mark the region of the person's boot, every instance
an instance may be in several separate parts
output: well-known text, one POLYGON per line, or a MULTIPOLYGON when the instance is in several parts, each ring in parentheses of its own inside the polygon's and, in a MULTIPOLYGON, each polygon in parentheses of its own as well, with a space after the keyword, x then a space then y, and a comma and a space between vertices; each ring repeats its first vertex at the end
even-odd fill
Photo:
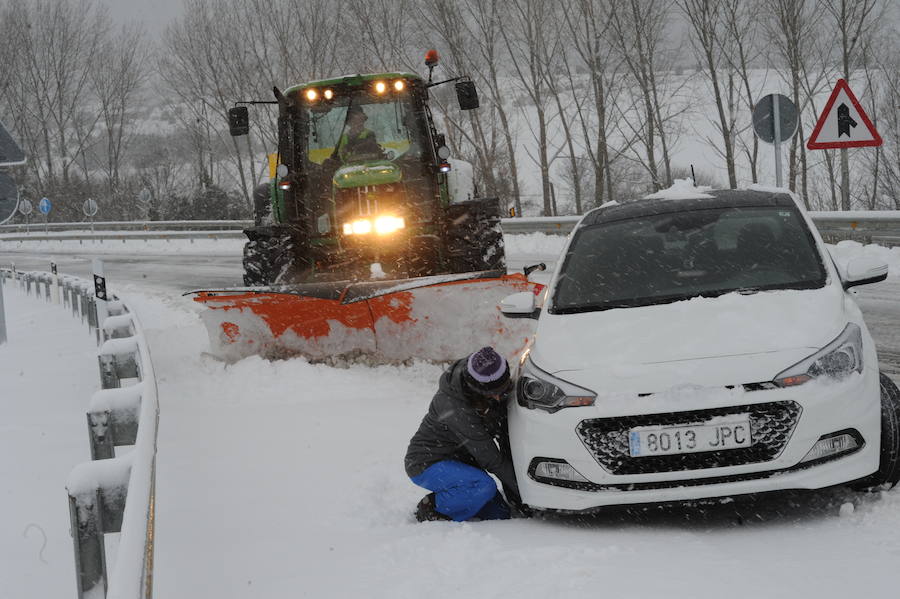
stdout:
POLYGON ((415 515, 417 522, 436 521, 442 521, 451 520, 450 517, 436 511, 435 506, 435 493, 430 493, 422 498, 418 504, 416 510, 415 515))

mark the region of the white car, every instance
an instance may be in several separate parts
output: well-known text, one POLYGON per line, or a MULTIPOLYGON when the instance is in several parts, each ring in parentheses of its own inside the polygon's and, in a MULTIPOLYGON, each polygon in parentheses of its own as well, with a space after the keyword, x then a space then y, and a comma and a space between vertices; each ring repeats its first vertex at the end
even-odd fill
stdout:
POLYGON ((520 362, 515 401, 509 401, 509 441, 523 502, 538 510, 584 511, 608 505, 687 500, 787 489, 814 489, 848 483, 867 488, 900 480, 900 393, 888 377, 880 374, 875 347, 849 288, 886 279, 887 264, 863 257, 837 266, 805 211, 787 193, 729 190, 672 199, 644 199, 595 209, 584 216, 571 235, 539 308, 533 293, 514 294, 500 303, 505 316, 539 319, 532 343, 520 362))

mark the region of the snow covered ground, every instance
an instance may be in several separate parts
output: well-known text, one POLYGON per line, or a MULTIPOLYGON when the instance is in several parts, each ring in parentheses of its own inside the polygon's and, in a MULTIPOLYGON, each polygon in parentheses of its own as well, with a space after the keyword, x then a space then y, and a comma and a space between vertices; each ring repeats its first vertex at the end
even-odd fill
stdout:
POLYGON ((81 322, 66 309, 25 294, 8 282, 3 289, 8 336, 8 341, 0 346, 0 401, 3 411, 0 431, 0 597, 8 598, 74 596, 75 576, 65 483, 70 471, 78 462, 91 460, 85 416, 91 395, 99 388, 95 338, 81 322))
MULTIPOLYGON (((208 343, 197 306, 154 278, 165 274, 165 262, 146 280, 138 272, 113 287, 141 316, 158 375, 160 403, 155 584, 156 597, 369 597, 400 598, 487 597, 532 598, 612 595, 686 597, 894 597, 900 558, 900 490, 863 496, 841 489, 811 494, 781 494, 707 504, 610 509, 597 515, 479 523, 414 523, 411 509, 424 493, 405 478, 402 465, 406 445, 427 407, 441 368, 418 362, 406 366, 322 365, 298 359, 270 362, 253 357, 228 366, 207 355, 208 343)), ((10 342, 0 347, 0 388, 7 414, 0 437, 0 473, 5 481, 0 526, 0 597, 74 595, 74 580, 64 485, 70 467, 88 456, 84 416, 87 400, 97 387, 95 347, 85 328, 65 311, 5 288, 10 342), (42 537, 32 522, 44 529, 49 542, 41 554, 42 537)), ((507 242, 517 264, 556 258, 561 238, 517 236, 507 242)), ((900 272, 900 251, 840 244, 839 254, 880 253, 900 272)), ((893 273, 882 293, 896 316, 900 277, 893 273)), ((216 266, 197 260, 196 276, 216 266)), ((898 322, 886 315, 885 324, 894 336, 898 322)))

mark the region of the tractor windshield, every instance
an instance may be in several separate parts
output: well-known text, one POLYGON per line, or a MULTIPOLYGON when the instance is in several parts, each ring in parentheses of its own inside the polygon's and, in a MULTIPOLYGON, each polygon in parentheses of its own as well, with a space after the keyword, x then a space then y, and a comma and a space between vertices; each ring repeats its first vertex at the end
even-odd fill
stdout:
POLYGON ((420 159, 422 134, 407 95, 384 98, 374 97, 367 91, 360 90, 351 95, 308 107, 308 134, 307 157, 310 162, 321 165, 331 158, 341 164, 362 162, 381 159, 394 160, 401 158, 420 159))

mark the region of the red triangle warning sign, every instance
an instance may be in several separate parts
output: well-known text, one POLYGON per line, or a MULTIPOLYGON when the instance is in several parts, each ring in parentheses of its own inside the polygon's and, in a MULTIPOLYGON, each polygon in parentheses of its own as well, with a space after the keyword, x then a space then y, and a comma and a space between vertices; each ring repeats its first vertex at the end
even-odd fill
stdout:
POLYGON ((807 143, 807 148, 811 150, 878 146, 882 145, 882 139, 845 80, 839 79, 821 114, 807 143))

